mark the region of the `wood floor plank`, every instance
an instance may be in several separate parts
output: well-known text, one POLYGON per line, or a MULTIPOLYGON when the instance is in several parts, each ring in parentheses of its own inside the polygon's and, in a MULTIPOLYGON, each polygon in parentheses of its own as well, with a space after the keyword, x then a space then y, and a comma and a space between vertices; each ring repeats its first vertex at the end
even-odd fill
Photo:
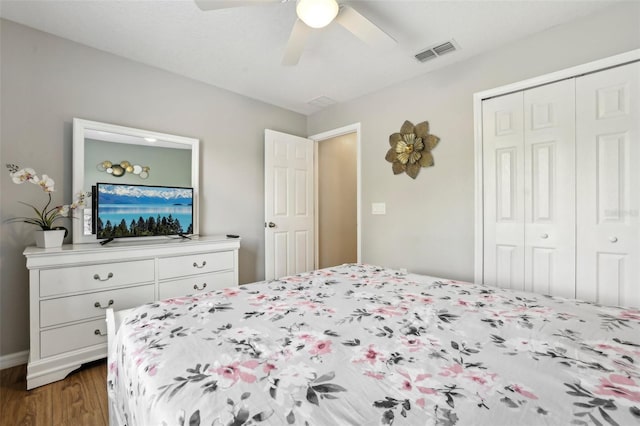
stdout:
POLYGON ((72 373, 64 380, 56 382, 52 384, 53 415, 53 426, 62 426, 74 424, 83 425, 98 425, 103 422, 102 411, 95 392, 95 387, 90 376, 90 369, 84 368, 72 373))
POLYGON ((108 425, 108 399, 106 382, 107 376, 107 362, 101 362, 86 371, 93 385, 93 391, 101 410, 104 425, 108 425))
POLYGON ((26 390, 26 368, 22 366, 7 369, 2 371, 2 381, 1 385, 3 393, 2 415, 0 417, 0 424, 4 426, 14 425, 27 426, 49 426, 52 412, 52 404, 50 391, 44 387, 39 388, 29 391, 26 390))
POLYGON ((85 365, 79 370, 71 374, 64 380, 26 391, 26 366, 13 367, 0 371, 0 426, 58 426, 108 426, 108 418, 106 386, 106 361, 102 360, 85 365))

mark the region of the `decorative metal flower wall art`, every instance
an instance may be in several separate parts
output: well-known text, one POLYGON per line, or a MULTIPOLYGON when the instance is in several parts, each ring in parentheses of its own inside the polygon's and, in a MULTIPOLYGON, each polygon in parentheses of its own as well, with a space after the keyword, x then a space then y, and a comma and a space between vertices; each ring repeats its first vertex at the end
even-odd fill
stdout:
POLYGON ((421 167, 429 167, 434 165, 434 159, 431 151, 438 143, 440 138, 434 135, 429 135, 429 123, 425 121, 414 126, 408 119, 402 126, 399 133, 394 133, 390 135, 389 140, 391 147, 386 154, 385 159, 392 163, 392 169, 394 174, 399 174, 404 172, 415 180, 419 172, 421 167))
POLYGON ((125 173, 130 173, 138 176, 142 179, 146 179, 149 177, 150 167, 133 164, 128 161, 124 160, 119 163, 114 163, 110 161, 106 160, 97 164, 97 169, 102 172, 105 172, 113 176, 118 177, 125 175, 125 173))

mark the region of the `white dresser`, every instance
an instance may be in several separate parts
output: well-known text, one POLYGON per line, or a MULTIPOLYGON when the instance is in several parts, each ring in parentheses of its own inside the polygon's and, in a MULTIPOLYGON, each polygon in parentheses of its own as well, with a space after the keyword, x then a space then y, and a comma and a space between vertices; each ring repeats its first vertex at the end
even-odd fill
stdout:
POLYGON ((29 247, 24 251, 30 280, 30 352, 27 370, 27 389, 60 380, 86 362, 106 357, 107 344, 105 314, 106 307, 118 310, 131 308, 147 302, 238 285, 238 252, 241 241, 222 236, 179 240, 172 239, 147 241, 116 241, 104 246, 97 244, 65 245, 58 249, 44 249, 29 247))

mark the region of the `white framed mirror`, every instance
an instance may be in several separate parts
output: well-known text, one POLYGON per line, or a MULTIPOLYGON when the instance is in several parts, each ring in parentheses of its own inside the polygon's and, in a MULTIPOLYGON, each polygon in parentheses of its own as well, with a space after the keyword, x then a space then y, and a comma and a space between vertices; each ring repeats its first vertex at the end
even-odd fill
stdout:
MULTIPOLYGON (((74 195, 83 192, 91 193, 93 187, 97 182, 155 186, 188 187, 193 188, 193 235, 199 235, 199 140, 192 138, 98 122, 73 118, 73 171, 72 186, 74 195)), ((92 231, 92 206, 90 197, 85 207, 77 210, 72 225, 73 244, 95 243, 99 240, 92 231)))

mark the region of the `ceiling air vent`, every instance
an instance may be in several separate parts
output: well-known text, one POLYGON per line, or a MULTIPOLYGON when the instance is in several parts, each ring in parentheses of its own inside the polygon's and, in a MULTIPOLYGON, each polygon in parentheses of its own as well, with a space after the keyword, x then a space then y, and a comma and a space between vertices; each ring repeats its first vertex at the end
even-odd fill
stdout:
POLYGON ((309 105, 318 107, 323 108, 332 105, 336 103, 336 101, 326 96, 322 96, 315 98, 307 102, 309 105))
POLYGON ((413 56, 420 62, 425 62, 435 58, 454 51, 458 49, 457 45, 454 40, 451 40, 431 47, 424 50, 413 56))

